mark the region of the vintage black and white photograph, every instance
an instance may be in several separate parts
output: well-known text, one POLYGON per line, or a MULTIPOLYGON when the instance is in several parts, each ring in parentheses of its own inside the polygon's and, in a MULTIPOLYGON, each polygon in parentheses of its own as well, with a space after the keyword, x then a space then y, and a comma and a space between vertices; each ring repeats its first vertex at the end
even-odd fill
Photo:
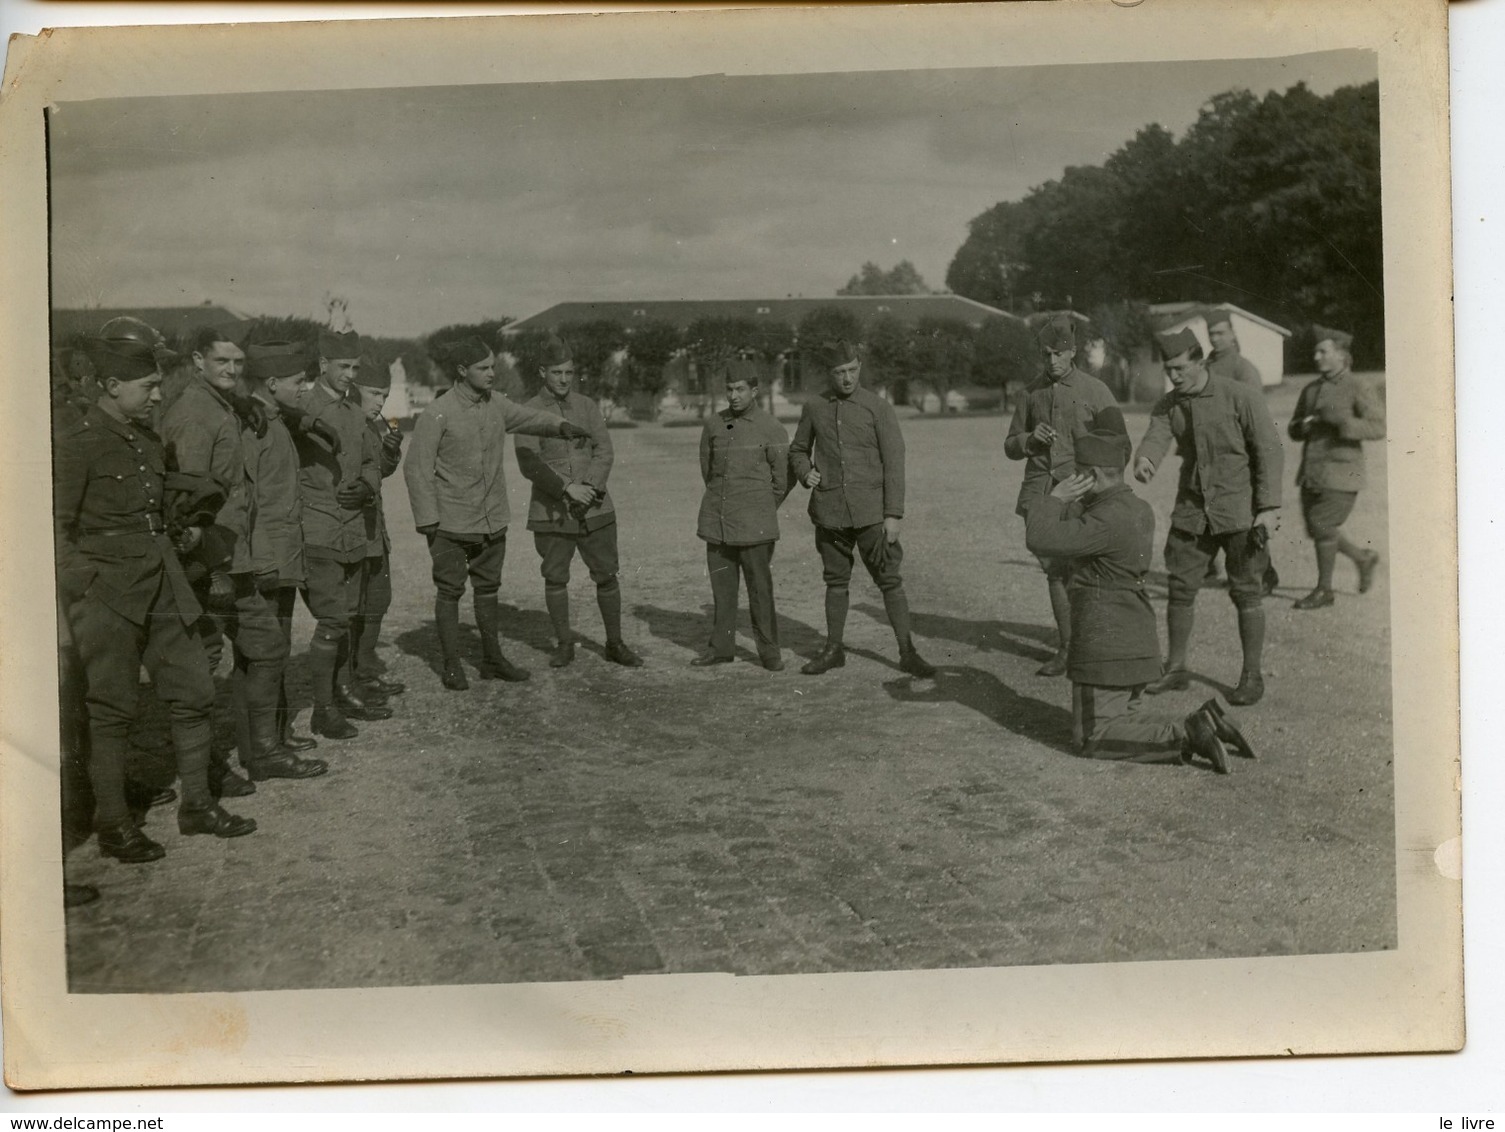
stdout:
POLYGON ((1205 58, 896 68, 165 94, 52 101, 46 109, 51 475, 57 634, 61 938, 68 996, 583 983, 672 975, 787 976, 1382 954, 1398 948, 1389 347, 1403 312, 1387 306, 1380 56, 1363 47, 1226 58, 1210 40, 1205 58))

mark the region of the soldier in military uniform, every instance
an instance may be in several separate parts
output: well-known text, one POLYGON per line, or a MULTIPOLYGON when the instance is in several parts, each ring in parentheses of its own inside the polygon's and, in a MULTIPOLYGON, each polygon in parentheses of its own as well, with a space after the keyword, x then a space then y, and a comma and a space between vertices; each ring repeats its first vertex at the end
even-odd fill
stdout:
POLYGON ((390 719, 393 710, 379 699, 362 697, 351 683, 349 633, 356 612, 369 541, 366 526, 366 509, 378 495, 380 484, 379 462, 367 442, 367 422, 357 402, 348 393, 360 368, 357 333, 325 331, 319 335, 319 375, 313 387, 300 395, 297 404, 309 425, 319 421, 339 438, 333 447, 308 428, 295 435, 299 454, 305 569, 304 600, 317 622, 309 652, 314 704, 311 727, 315 734, 336 739, 354 738, 358 731, 349 721, 390 719))
MULTIPOLYGON (((258 404, 267 424, 258 437, 253 430, 245 435, 246 466, 253 519, 250 530, 250 558, 255 588, 271 609, 286 658, 291 653, 293 616, 297 592, 305 583, 299 457, 290 422, 302 431, 302 415, 296 406, 307 361, 302 348, 285 340, 249 344, 245 374, 251 397, 258 404)), ((271 714, 263 701, 258 701, 256 712, 248 719, 250 745, 258 754, 250 769, 252 778, 310 778, 324 774, 328 766, 323 760, 299 757, 299 753, 317 747, 316 739, 294 735, 286 688, 286 662, 278 670, 271 714)), ((335 435, 321 425, 326 442, 335 435)))
POLYGON ((428 540, 437 592, 435 615, 443 662, 443 685, 457 692, 470 686, 459 657, 459 605, 468 577, 474 594, 475 615, 484 654, 478 671, 482 679, 527 680, 530 673, 510 662, 501 651, 498 595, 510 515, 504 465, 505 439, 508 432, 587 440, 591 430, 540 409, 522 407, 495 391, 495 355, 482 340, 474 337, 432 346, 435 359, 455 382, 417 420, 404 472, 416 529, 428 540))
POLYGON ((1155 519, 1151 506, 1134 495, 1123 476, 1129 448, 1124 430, 1109 426, 1076 438, 1074 473, 1031 501, 1026 517, 1026 545, 1034 554, 1071 561, 1072 638, 1067 672, 1073 684, 1072 715, 1073 743, 1087 757, 1138 762, 1190 762, 1195 755, 1206 757, 1220 774, 1229 772, 1225 741, 1252 758, 1252 751, 1214 698, 1184 718, 1143 712, 1143 691, 1161 672, 1154 613, 1144 587, 1153 549, 1155 519))
MULTIPOLYGON (((365 514, 368 539, 356 613, 351 628, 351 667, 358 689, 365 695, 387 697, 405 692, 403 683, 383 679, 384 665, 376 653, 383 619, 391 604, 390 544, 380 490, 368 505, 365 514)), ((390 477, 401 463, 402 435, 398 427, 381 416, 391 388, 390 370, 364 359, 353 385, 367 423, 366 443, 375 456, 382 479, 390 477)))
POLYGON ((843 643, 853 559, 858 554, 880 592, 899 647, 901 671, 922 678, 934 677, 935 669, 918 654, 911 637, 910 612, 901 574, 903 551, 899 541, 905 498, 905 448, 896 413, 888 402, 860 385, 861 363, 855 348, 843 339, 823 344, 817 354, 829 373, 827 389, 805 403, 790 451, 790 472, 812 492, 809 510, 823 567, 827 637, 821 653, 801 668, 804 674, 817 675, 846 664, 843 643))
POLYGON ((770 671, 783 670, 770 563, 779 534, 777 512, 788 493, 788 436, 782 424, 757 404, 757 379, 743 366, 733 365, 724 384, 728 407, 706 420, 699 445, 700 468, 705 490, 698 515, 697 534, 706 544, 706 561, 715 606, 709 651, 691 663, 701 667, 731 662, 734 658, 734 634, 738 603, 739 575, 745 579, 753 631, 761 664, 770 671))
POLYGON ((1261 663, 1265 627, 1263 575, 1269 563, 1267 544, 1279 521, 1283 448, 1263 401, 1242 384, 1210 376, 1204 363, 1202 347, 1190 329, 1155 336, 1172 389, 1153 406, 1149 427, 1136 454, 1134 474, 1141 482, 1149 482, 1167 456, 1173 439, 1181 456, 1180 478, 1164 554, 1169 582, 1167 616, 1169 655, 1166 674, 1147 689, 1151 694, 1190 687, 1185 663, 1194 621, 1194 603, 1212 555, 1221 548, 1228 563, 1230 596, 1237 610, 1242 654, 1241 680, 1227 698, 1240 706, 1258 702, 1264 691, 1261 663))
POLYGON ((1297 476, 1307 533, 1315 543, 1318 572, 1316 588, 1293 604, 1299 610, 1311 610, 1333 605, 1332 574, 1338 552, 1356 563, 1359 593, 1369 592, 1381 557, 1373 548, 1358 548, 1341 534, 1341 528, 1351 512, 1364 480, 1364 441, 1385 438, 1384 403, 1352 373, 1352 336, 1346 332, 1317 326, 1315 359, 1320 376, 1302 390, 1288 431, 1292 439, 1304 442, 1302 460, 1297 476))
POLYGON ((575 366, 567 343, 552 335, 545 348, 539 371, 541 386, 536 394, 523 402, 524 407, 559 416, 587 431, 587 438, 567 439, 519 434, 514 445, 520 471, 532 483, 527 529, 533 532, 545 585, 545 602, 557 641, 550 667, 565 667, 575 659, 574 637, 570 625, 568 586, 571 562, 578 551, 596 586, 597 603, 606 635, 605 658, 630 668, 643 664, 622 639, 617 526, 614 506, 606 486, 614 457, 609 431, 596 401, 574 390, 575 366))
MULTIPOLYGON (((90 740, 89 769, 101 853, 134 863, 160 859, 165 851, 136 826, 128 810, 123 782, 127 734, 138 708, 138 674, 143 663, 151 675, 157 696, 168 706, 182 794, 178 815, 180 833, 235 837, 253 832, 256 822, 226 813, 210 792, 208 769, 214 688, 201 646, 191 630, 202 612, 182 568, 164 516, 166 470, 164 449, 147 425, 160 401, 160 373, 151 344, 129 338, 93 342, 91 354, 102 393, 97 405, 59 439, 54 472, 59 595, 85 670, 90 740)), ((191 527, 179 535, 183 547, 194 545, 201 532, 191 527)))
MULTIPOLYGON (((1016 504, 1016 514, 1026 517, 1031 501, 1049 492, 1053 484, 1073 473, 1075 437, 1092 429, 1103 410, 1118 408, 1114 395, 1104 383, 1075 366, 1076 340, 1072 319, 1059 315, 1042 326, 1038 336, 1045 372, 1027 387, 1017 405, 1003 448, 1008 459, 1027 461, 1016 504)), ((1039 676, 1063 676, 1071 637, 1070 605, 1067 592, 1068 563, 1042 557, 1039 562, 1046 576, 1051 607, 1059 638, 1056 652, 1038 671, 1039 676)))

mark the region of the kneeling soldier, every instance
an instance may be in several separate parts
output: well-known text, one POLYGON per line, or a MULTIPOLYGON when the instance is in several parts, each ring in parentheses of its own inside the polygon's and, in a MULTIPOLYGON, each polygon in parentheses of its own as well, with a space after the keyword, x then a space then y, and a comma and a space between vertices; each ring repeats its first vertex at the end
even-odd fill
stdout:
POLYGON ((745 577, 751 621, 761 663, 770 671, 783 670, 775 610, 771 563, 778 532, 777 508, 788 494, 788 438, 783 425, 758 406, 756 380, 748 372, 733 370, 725 384, 728 407, 706 421, 700 443, 700 469, 706 488, 700 508, 697 533, 706 543, 707 566, 714 602, 714 618, 709 652, 691 663, 702 667, 732 661, 740 575, 745 577))
MULTIPOLYGON (((57 444, 54 482, 59 590, 85 672, 90 746, 89 767, 101 853, 132 864, 160 859, 165 851, 134 825, 125 799, 124 770, 128 730, 138 710, 138 675, 143 662, 152 676, 156 694, 168 705, 182 796, 178 816, 180 833, 236 837, 254 832, 257 823, 225 812, 211 795, 208 778, 214 687, 203 650, 192 631, 201 613, 164 522, 165 454, 159 439, 146 426, 160 402, 161 375, 151 346, 138 340, 97 340, 90 350, 102 391, 99 401, 57 444)), ((192 527, 180 535, 184 548, 195 544, 201 533, 192 527)))
POLYGON ((1253 753, 1214 699, 1184 718, 1142 712, 1144 688, 1161 675, 1155 616, 1144 588, 1154 542, 1154 513, 1149 504, 1136 496, 1123 479, 1129 453, 1126 435, 1109 427, 1081 436, 1075 440, 1076 473, 1032 501, 1026 517, 1027 548, 1039 556, 1071 560, 1071 633, 1067 673, 1073 684, 1072 738, 1079 752, 1093 758, 1145 762, 1190 761, 1193 755, 1204 755, 1219 773, 1228 773, 1226 741, 1250 758, 1253 753))

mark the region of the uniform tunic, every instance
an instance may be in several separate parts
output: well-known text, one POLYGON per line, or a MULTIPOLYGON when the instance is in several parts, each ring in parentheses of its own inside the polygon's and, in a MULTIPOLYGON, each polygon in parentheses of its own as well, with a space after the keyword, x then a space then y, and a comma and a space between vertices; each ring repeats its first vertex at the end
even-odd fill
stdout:
POLYGON ((1214 350, 1207 358, 1207 370, 1212 376, 1241 383, 1264 397, 1264 387, 1261 375, 1258 369, 1242 355, 1237 346, 1223 351, 1214 350))
POLYGON ((230 542, 231 556, 228 573, 245 575, 253 570, 249 535, 251 519, 242 423, 223 395, 200 376, 193 378, 162 416, 160 432, 163 443, 175 452, 176 466, 179 471, 214 477, 226 488, 226 498, 214 522, 230 542))
POLYGON ((436 399, 418 419, 404 471, 415 524, 419 528, 436 524, 446 534, 466 536, 492 536, 504 533, 511 519, 503 460, 506 433, 521 432, 558 437, 564 419, 538 409, 522 407, 497 392, 478 391, 462 381, 436 399))
POLYGON ((367 424, 359 407, 320 382, 299 397, 296 405, 306 414, 307 425, 317 418, 330 427, 340 437, 340 452, 332 453, 322 442, 301 430, 295 438, 300 458, 300 489, 303 500, 302 523, 306 557, 349 564, 363 561, 368 543, 364 511, 343 506, 336 497, 341 485, 360 479, 367 484, 374 498, 380 492, 380 476, 377 459, 366 443, 367 424))
POLYGON ((770 414, 754 405, 738 416, 728 408, 708 419, 702 431, 699 448, 701 474, 705 490, 698 514, 697 535, 706 542, 744 547, 778 539, 777 509, 788 493, 788 436, 783 426, 770 414))
POLYGON ((560 400, 545 388, 522 404, 525 409, 565 419, 589 431, 589 438, 564 439, 552 436, 519 435, 514 442, 519 468, 532 485, 527 527, 528 531, 576 535, 601 528, 615 520, 614 507, 606 485, 615 458, 608 427, 596 401, 572 389, 560 400), (597 491, 597 500, 578 517, 563 491, 571 483, 585 483, 597 491))
POLYGON ((249 433, 245 438, 246 465, 255 517, 251 529, 252 572, 259 575, 276 573, 282 586, 300 585, 305 579, 300 482, 300 463, 297 447, 276 402, 258 399, 268 419, 267 431, 260 439, 249 433))
POLYGON ((802 482, 812 469, 820 470, 820 483, 811 493, 809 515, 817 527, 834 530, 862 529, 880 523, 887 517, 902 518, 905 508, 905 446, 895 410, 888 402, 861 386, 845 399, 829 389, 805 403, 790 452, 791 471, 802 482))
POLYGON ((1117 405, 1117 399, 1104 383, 1074 367, 1066 376, 1055 382, 1045 373, 1027 386, 1017 406, 1005 442, 1005 454, 1010 459, 1027 461, 1016 504, 1016 514, 1026 515, 1030 503, 1037 497, 1048 494, 1054 485, 1075 472, 1075 438, 1095 428, 1098 412, 1117 405), (1055 428, 1056 438, 1049 446, 1037 444, 1032 437, 1033 430, 1042 422, 1055 428))
POLYGON ((1384 439, 1385 433, 1385 414, 1383 404, 1367 385, 1347 370, 1339 374, 1314 380, 1302 390, 1288 431, 1292 439, 1305 442, 1296 481, 1301 487, 1319 491, 1357 492, 1363 487, 1365 467, 1363 441, 1384 439), (1319 420, 1304 425, 1303 418, 1316 415, 1319 420))

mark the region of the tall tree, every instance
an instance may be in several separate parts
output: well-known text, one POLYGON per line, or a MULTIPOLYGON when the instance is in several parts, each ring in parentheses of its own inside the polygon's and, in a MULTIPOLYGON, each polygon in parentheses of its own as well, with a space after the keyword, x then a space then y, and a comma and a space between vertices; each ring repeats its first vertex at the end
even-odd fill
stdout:
POLYGON ((667 381, 664 369, 682 343, 682 335, 677 327, 666 321, 650 319, 632 327, 627 339, 627 383, 631 391, 657 397, 662 395, 667 381))
POLYGON ((951 390, 969 379, 974 359, 974 332, 968 324, 956 319, 926 317, 919 320, 911 333, 909 360, 912 379, 928 385, 937 395, 940 413, 948 411, 947 399, 951 390))
POLYGON ((836 294, 844 296, 903 295, 928 294, 932 292, 910 260, 902 260, 888 271, 883 271, 877 264, 870 261, 863 264, 858 274, 851 277, 845 286, 838 290, 836 294))
POLYGON ((570 347, 576 366, 580 391, 587 395, 598 399, 613 396, 616 373, 614 362, 616 355, 625 348, 627 339, 626 330, 620 322, 609 318, 564 323, 559 327, 558 334, 570 347))

